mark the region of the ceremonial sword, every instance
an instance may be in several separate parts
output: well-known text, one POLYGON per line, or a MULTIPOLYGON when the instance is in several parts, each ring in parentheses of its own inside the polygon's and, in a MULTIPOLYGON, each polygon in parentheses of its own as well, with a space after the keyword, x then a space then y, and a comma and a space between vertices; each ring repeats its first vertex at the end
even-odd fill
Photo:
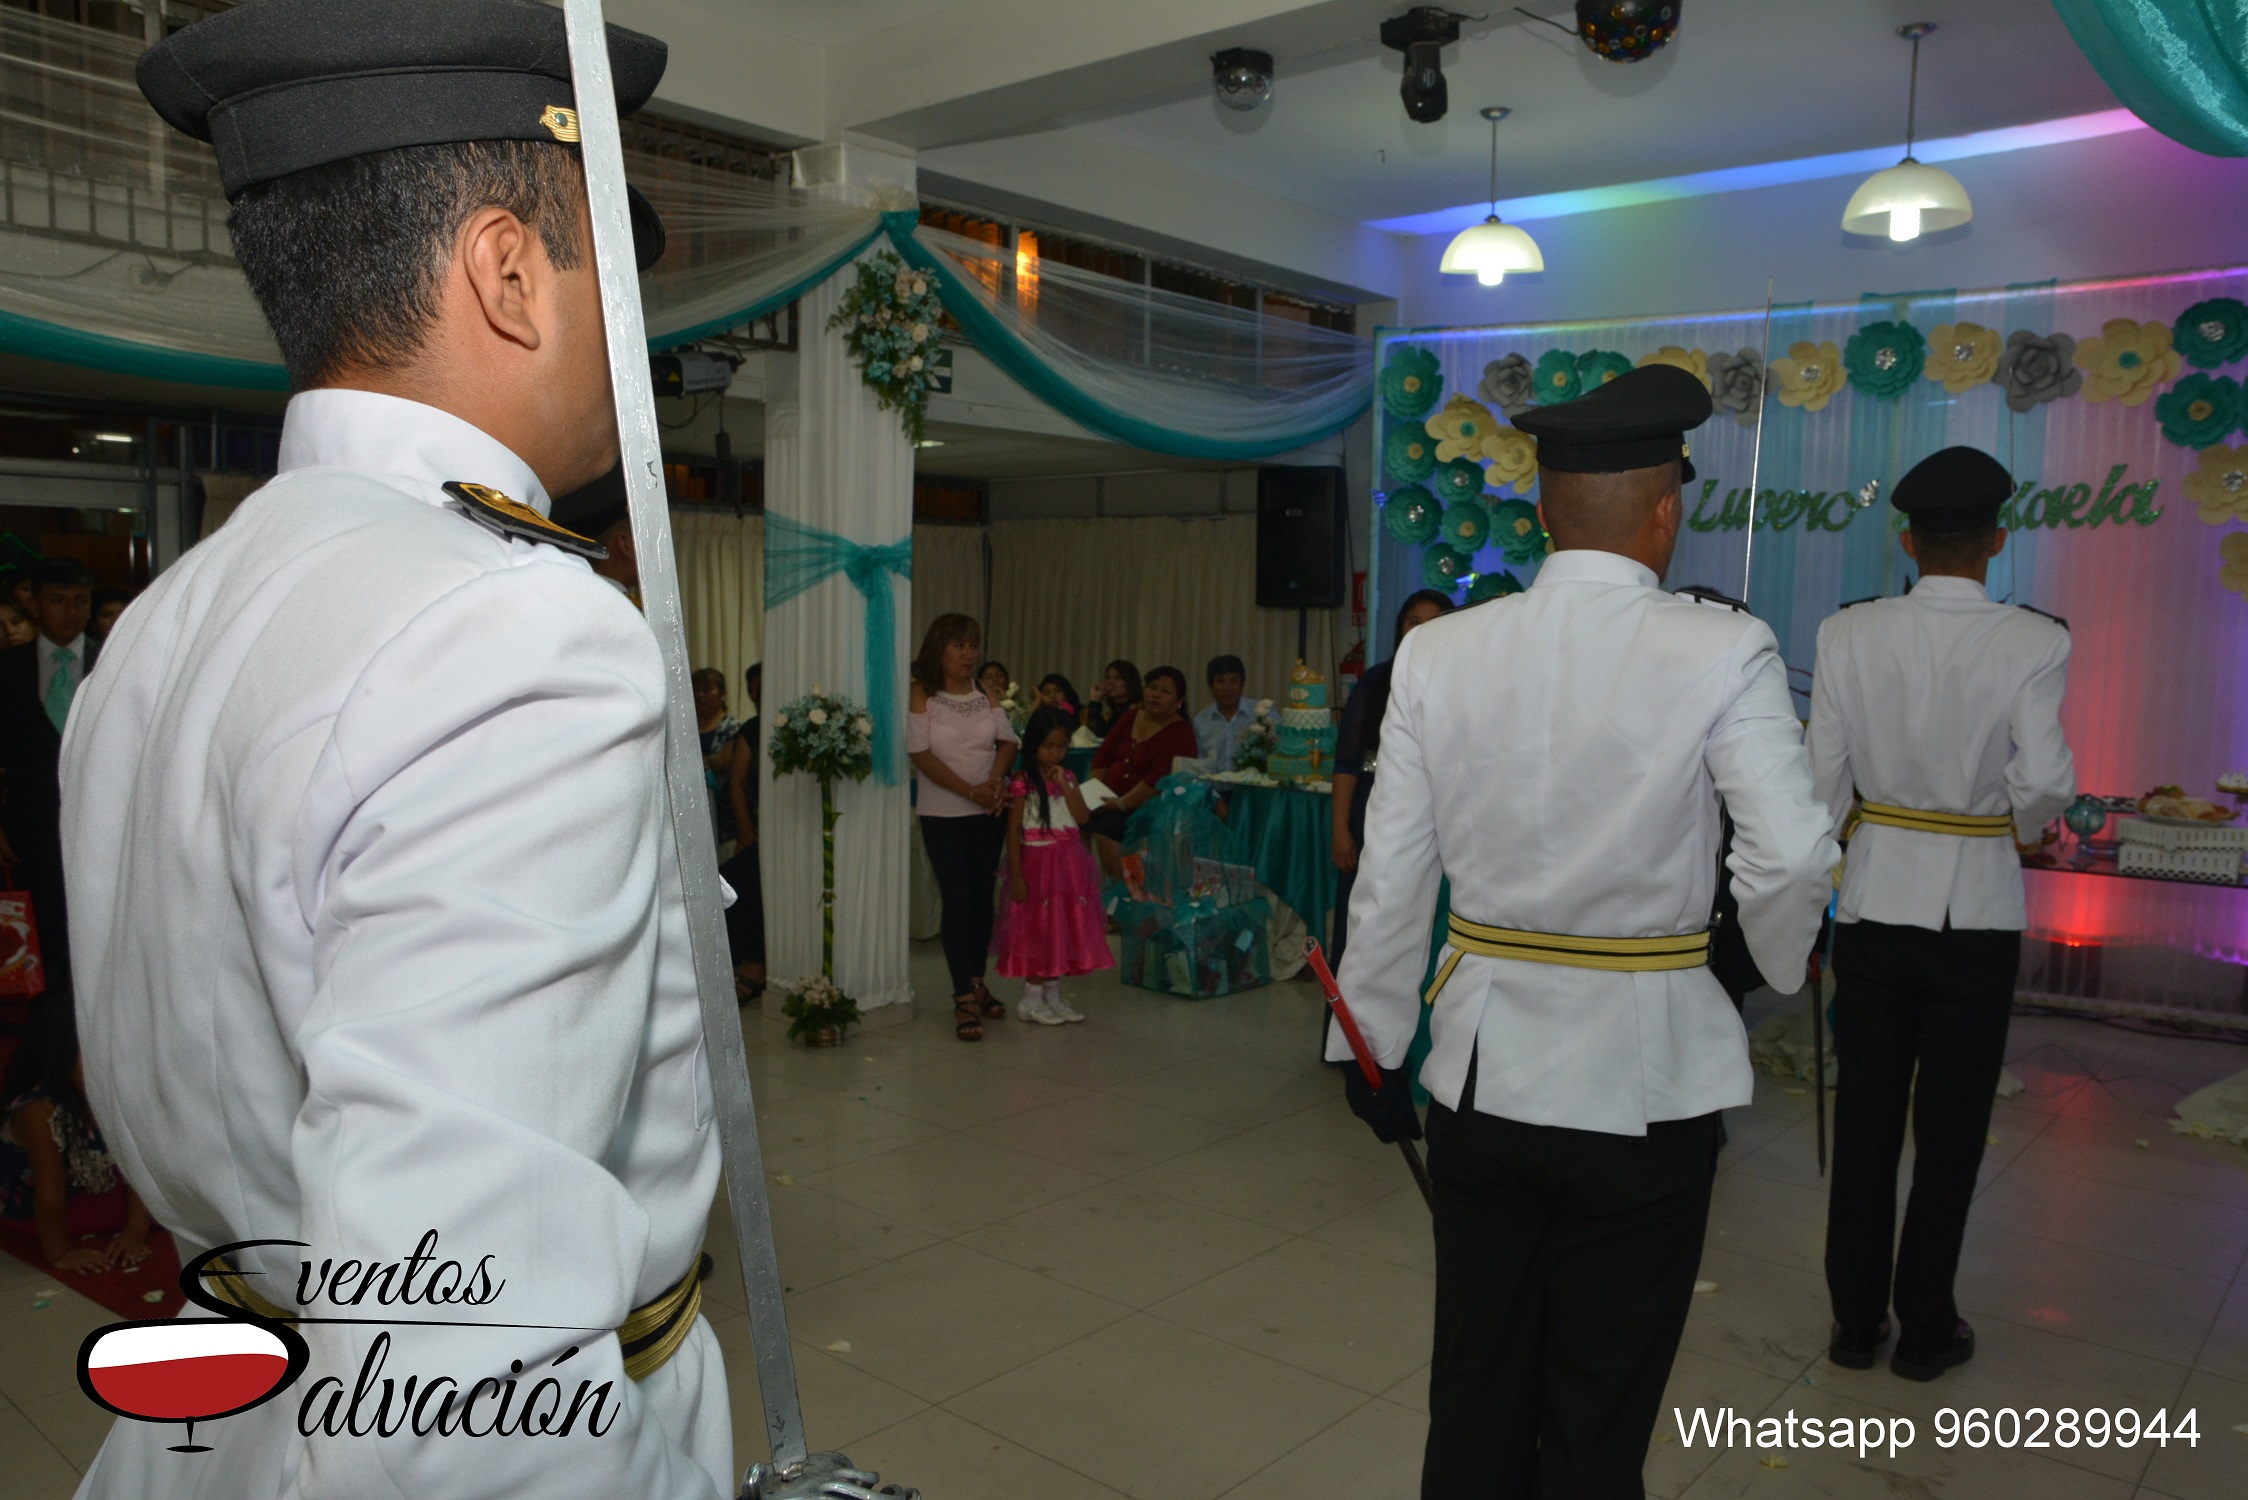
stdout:
MULTIPOLYGON (((1382 1073, 1363 1036, 1316 939, 1305 940, 1305 957, 1327 998, 1327 1003, 1339 1026, 1369 1087, 1377 1091, 1382 1087, 1382 1073)), ((1400 1139, 1397 1143, 1426 1205, 1434 1213, 1433 1190, 1425 1165, 1411 1139, 1400 1139)))
POLYGON ((565 0, 564 6, 621 458, 645 614, 660 651, 666 687, 665 767, 670 817, 685 898, 714 1107, 771 1459, 751 1468, 744 1485, 744 1500, 868 1500, 915 1495, 850 1466, 840 1454, 808 1452, 786 1319, 745 1048, 724 927, 714 830, 708 812, 669 518, 621 146, 601 0, 565 0))

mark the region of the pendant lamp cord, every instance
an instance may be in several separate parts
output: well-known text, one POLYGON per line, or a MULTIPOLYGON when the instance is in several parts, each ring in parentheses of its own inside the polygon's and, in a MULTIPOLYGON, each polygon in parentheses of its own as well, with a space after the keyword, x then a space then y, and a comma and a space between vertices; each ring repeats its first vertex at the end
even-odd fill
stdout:
POLYGON ((1910 81, 1908 87, 1908 121, 1905 160, 1914 161, 1913 150, 1916 132, 1917 77, 1918 53, 1921 39, 1918 35, 1911 37, 1911 50, 1910 81))
POLYGON ((1491 141, 1489 191, 1490 215, 1496 219, 1496 152, 1498 119, 1494 117, 1490 120, 1491 130, 1491 141))

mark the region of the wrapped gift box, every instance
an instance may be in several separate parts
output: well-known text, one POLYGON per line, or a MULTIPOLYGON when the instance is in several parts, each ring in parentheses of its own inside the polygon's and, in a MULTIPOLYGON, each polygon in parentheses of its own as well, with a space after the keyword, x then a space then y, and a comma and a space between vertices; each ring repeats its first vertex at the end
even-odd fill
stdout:
POLYGON ((1197 999, 1212 998, 1264 986, 1272 982, 1268 930, 1272 914, 1269 902, 1259 899, 1219 906, 1209 901, 1190 901, 1176 906, 1124 897, 1113 907, 1122 935, 1121 979, 1124 983, 1162 993, 1197 999))

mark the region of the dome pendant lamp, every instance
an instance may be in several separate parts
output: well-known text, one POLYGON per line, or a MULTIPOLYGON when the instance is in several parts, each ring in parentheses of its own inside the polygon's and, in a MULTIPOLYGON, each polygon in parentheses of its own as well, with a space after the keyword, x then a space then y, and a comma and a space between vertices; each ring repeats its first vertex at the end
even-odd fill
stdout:
POLYGON ((1913 45, 1906 151, 1903 161, 1868 178, 1850 198, 1841 222, 1846 233, 1885 236, 1895 242, 1910 242, 1925 232, 1941 231, 1969 222, 1973 212, 1965 187, 1949 172, 1917 161, 1912 154, 1916 123, 1918 49, 1921 39, 1936 29, 1934 23, 1914 23, 1898 27, 1898 34, 1913 45))
POLYGON ((1485 221, 1460 232, 1448 245, 1438 267, 1442 273, 1475 275, 1481 286, 1498 286, 1509 271, 1542 271, 1545 265, 1537 243, 1523 229, 1503 223, 1496 214, 1496 174, 1497 124, 1511 113, 1508 107, 1490 106, 1479 111, 1492 125, 1490 168, 1490 214, 1485 221))

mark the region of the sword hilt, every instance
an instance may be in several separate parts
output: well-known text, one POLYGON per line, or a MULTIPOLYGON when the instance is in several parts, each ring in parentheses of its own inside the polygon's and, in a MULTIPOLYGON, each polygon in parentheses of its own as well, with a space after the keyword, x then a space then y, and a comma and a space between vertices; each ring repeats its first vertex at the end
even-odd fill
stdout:
POLYGON ((920 1490, 892 1482, 884 1483, 876 1472, 854 1468, 846 1456, 838 1453, 816 1453, 797 1464, 776 1467, 762 1462, 751 1467, 746 1476, 739 1500, 920 1500, 920 1490))

